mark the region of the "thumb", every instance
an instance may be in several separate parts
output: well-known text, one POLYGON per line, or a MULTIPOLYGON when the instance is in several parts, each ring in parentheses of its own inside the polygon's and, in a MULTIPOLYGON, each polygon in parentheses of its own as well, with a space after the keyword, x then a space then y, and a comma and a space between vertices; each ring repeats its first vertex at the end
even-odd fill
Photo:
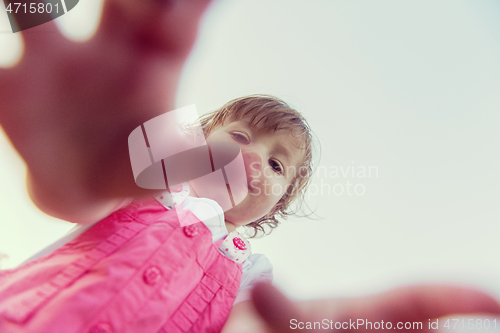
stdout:
POLYGON ((271 284, 266 282, 263 282, 256 285, 252 291, 252 297, 254 306, 258 313, 270 327, 273 332, 287 332, 291 331, 290 325, 290 321, 299 317, 301 313, 297 305, 271 284))

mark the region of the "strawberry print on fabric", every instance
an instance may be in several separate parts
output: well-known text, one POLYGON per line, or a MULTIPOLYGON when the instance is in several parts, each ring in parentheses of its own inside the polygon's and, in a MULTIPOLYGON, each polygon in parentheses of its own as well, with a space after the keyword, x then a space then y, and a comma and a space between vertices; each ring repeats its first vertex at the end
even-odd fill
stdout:
POLYGON ((230 259, 240 264, 244 262, 251 254, 251 247, 249 242, 246 238, 242 237, 238 231, 234 231, 229 233, 225 239, 224 239, 219 248, 220 252, 230 259))
POLYGON ((155 196, 155 199, 159 201, 163 206, 170 210, 175 209, 182 204, 182 203, 186 198, 189 194, 189 187, 188 183, 184 183, 175 185, 170 188, 170 193, 169 191, 165 191, 155 196))

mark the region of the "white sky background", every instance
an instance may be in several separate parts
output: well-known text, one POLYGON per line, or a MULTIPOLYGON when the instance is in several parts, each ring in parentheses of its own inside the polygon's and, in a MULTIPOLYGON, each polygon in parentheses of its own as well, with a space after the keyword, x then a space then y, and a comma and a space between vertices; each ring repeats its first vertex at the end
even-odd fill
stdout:
MULTIPOLYGON (((270 236, 252 242, 254 252, 264 252, 275 266, 275 283, 296 298, 357 295, 407 284, 433 281, 472 284, 500 295, 500 158, 499 154, 500 132, 500 2, 496 0, 452 1, 320 1, 276 0, 230 1, 216 2, 207 15, 196 47, 186 68, 178 95, 178 107, 195 103, 200 113, 213 110, 233 98, 254 93, 275 94, 299 109, 306 116, 322 146, 320 168, 323 172, 315 176, 308 202, 320 219, 290 218, 270 236), (357 172, 367 169, 365 179, 357 172)), ((63 234, 71 225, 46 217, 32 206, 25 192, 23 165, 3 137, 0 144, 0 252, 10 255, 0 263, 2 268, 13 267, 63 234)), ((91 31, 90 16, 81 16, 93 0, 81 0, 77 7, 63 17, 71 23, 80 19, 83 25, 73 29, 77 32, 91 31)), ((4 33, 0 38, 0 53, 7 54, 14 49, 4 33)))

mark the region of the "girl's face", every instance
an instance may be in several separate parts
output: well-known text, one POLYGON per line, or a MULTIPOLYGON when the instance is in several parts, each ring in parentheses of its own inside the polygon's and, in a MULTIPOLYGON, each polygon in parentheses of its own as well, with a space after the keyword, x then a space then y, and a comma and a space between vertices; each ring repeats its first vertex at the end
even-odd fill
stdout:
POLYGON ((248 195, 243 201, 233 208, 225 212, 226 226, 230 229, 245 225, 258 219, 269 213, 285 193, 298 171, 298 167, 303 159, 303 150, 299 149, 301 141, 293 136, 289 130, 279 130, 275 132, 267 132, 244 121, 236 121, 224 125, 213 130, 207 139, 207 143, 218 142, 232 142, 238 144, 242 152, 248 183, 248 195))

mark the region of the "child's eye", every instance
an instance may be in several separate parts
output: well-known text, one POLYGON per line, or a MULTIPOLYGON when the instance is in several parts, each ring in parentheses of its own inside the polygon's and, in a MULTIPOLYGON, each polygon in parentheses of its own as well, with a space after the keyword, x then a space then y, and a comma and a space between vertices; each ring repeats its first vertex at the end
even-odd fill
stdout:
POLYGON ((231 133, 231 136, 237 141, 243 144, 248 144, 249 142, 249 140, 244 134, 235 132, 236 133, 231 133))
POLYGON ((275 161, 277 160, 270 159, 269 162, 269 164, 274 171, 279 174, 283 174, 283 169, 279 162, 275 161))

